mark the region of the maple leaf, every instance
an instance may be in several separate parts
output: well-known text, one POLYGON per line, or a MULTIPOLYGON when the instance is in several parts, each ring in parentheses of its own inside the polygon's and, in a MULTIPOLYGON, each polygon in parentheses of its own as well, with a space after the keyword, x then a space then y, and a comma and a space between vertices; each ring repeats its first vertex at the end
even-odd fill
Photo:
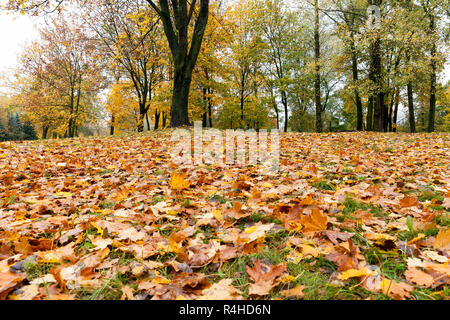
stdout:
POLYGON ((406 278, 409 282, 411 282, 420 286, 430 287, 433 285, 434 281, 433 277, 430 275, 414 267, 409 267, 405 272, 404 274, 406 278))
POLYGON ((190 186, 190 181, 186 180, 186 174, 183 172, 180 174, 175 171, 174 171, 171 176, 170 180, 169 181, 169 185, 170 185, 172 189, 176 190, 180 191, 178 190, 188 189, 190 186))
POLYGON ((385 279, 385 278, 380 281, 379 285, 379 289, 382 293, 387 295, 397 300, 407 298, 405 297, 410 297, 410 292, 414 291, 414 287, 410 285, 403 282, 396 282, 393 280, 385 279))
POLYGON ((281 275, 286 271, 286 264, 282 263, 278 265, 267 265, 263 263, 258 260, 253 260, 254 267, 252 268, 247 265, 246 268, 247 272, 254 283, 249 285, 249 295, 259 295, 261 296, 269 294, 270 290, 277 284, 280 279, 281 275))
POLYGON ((23 275, 15 274, 11 272, 7 271, 2 271, 4 272, 0 272, 0 300, 4 300, 9 293, 11 291, 22 282, 25 278, 23 275))
POLYGON ((319 209, 313 208, 310 215, 305 216, 300 219, 300 223, 304 226, 303 232, 321 231, 327 229, 327 220, 328 222, 327 216, 324 212, 319 209))
POLYGON ((400 205, 403 207, 408 207, 417 206, 419 202, 417 197, 413 195, 412 196, 404 195, 404 196, 400 201, 400 205))
POLYGON ((446 251, 450 251, 450 228, 446 230, 443 230, 445 229, 440 230, 434 241, 433 246, 436 249, 440 249, 446 251))
POLYGON ((218 282, 214 284, 209 288, 202 291, 202 295, 196 299, 203 300, 239 300, 243 299, 241 291, 232 286, 233 279, 223 279, 218 282))
POLYGON ((304 296, 303 288, 304 290, 305 286, 300 285, 296 285, 296 286, 290 289, 284 290, 280 292, 282 296, 284 296, 285 298, 289 298, 302 299, 304 296))

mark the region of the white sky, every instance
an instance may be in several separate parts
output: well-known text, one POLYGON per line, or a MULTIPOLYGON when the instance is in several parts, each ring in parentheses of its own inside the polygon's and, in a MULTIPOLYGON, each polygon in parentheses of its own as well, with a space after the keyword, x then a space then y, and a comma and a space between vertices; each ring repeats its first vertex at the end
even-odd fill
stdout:
MULTIPOLYGON (((7 14, 3 11, 0 11, 0 75, 8 75, 9 71, 17 66, 17 57, 21 52, 25 44, 33 40, 38 38, 38 33, 35 25, 42 23, 43 18, 31 17, 18 14, 7 14)), ((0 92, 5 90, 0 82, 0 92)), ((0 1, 1 4, 5 1, 0 1)))

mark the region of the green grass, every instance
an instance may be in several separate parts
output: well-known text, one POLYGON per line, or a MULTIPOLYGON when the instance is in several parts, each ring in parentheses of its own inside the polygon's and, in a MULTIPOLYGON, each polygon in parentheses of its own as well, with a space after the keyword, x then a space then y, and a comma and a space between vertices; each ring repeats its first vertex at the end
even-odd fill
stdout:
POLYGON ((320 190, 324 190, 335 191, 336 189, 336 187, 332 185, 333 184, 327 182, 323 180, 312 184, 312 186, 320 190))
POLYGON ((26 278, 30 281, 37 278, 41 277, 47 274, 50 270, 52 268, 57 265, 59 265, 59 263, 40 263, 29 261, 24 261, 23 266, 23 268, 26 274, 26 278))
POLYGON ((383 211, 380 207, 373 205, 372 203, 368 204, 364 202, 358 201, 354 199, 349 195, 347 195, 346 198, 343 203, 344 207, 342 214, 345 217, 350 219, 352 218, 351 214, 360 209, 366 211, 368 211, 377 217, 382 217, 384 216, 383 211))
POLYGON ((115 202, 107 200, 105 200, 99 203, 99 207, 102 209, 111 209, 115 206, 115 202))

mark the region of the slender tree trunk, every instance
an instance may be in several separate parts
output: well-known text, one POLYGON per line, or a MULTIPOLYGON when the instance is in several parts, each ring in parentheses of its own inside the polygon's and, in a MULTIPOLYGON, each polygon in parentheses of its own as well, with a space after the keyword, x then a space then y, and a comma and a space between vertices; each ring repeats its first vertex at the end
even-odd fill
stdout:
POLYGON ((321 97, 320 84, 321 80, 320 73, 320 46, 319 23, 319 11, 318 0, 315 0, 314 5, 315 13, 314 36, 314 42, 315 64, 315 96, 316 118, 316 131, 320 133, 323 131, 322 122, 322 114, 321 97))
POLYGON ((407 84, 407 95, 408 105, 409 119, 410 131, 411 133, 415 133, 416 131, 415 120, 414 109, 413 98, 413 94, 412 83, 410 79, 407 84))
POLYGON ((284 109, 285 120, 284 125, 284 132, 287 132, 288 126, 289 117, 288 114, 288 106, 287 95, 285 91, 282 91, 281 94, 282 98, 282 102, 284 109))
POLYGON ((367 107, 366 126, 366 130, 371 131, 373 131, 373 121, 374 103, 374 99, 373 95, 370 95, 368 100, 367 107))
POLYGON ((115 116, 113 115, 111 115, 111 120, 110 131, 110 135, 114 135, 114 134, 115 126, 114 128, 115 120, 115 116))
POLYGON ((167 116, 165 111, 162 111, 162 128, 165 128, 166 126, 167 116))
POLYGON ((396 88, 395 101, 393 115, 393 120, 392 131, 395 132, 397 131, 397 125, 398 109, 400 98, 400 91, 399 87, 396 88))
MULTIPOLYGON (((427 130, 429 132, 433 132, 435 129, 435 120, 436 98, 436 59, 436 45, 434 39, 431 48, 431 60, 430 67, 431 65, 430 85, 430 89, 429 112, 428 127, 427 130)), ((434 17, 431 13, 430 18, 430 31, 433 35, 435 26, 434 23, 434 17)))
POLYGON ((240 115, 241 125, 243 125, 244 117, 244 101, 245 103, 244 97, 244 93, 242 88, 241 86, 240 95, 240 115))
POLYGON ((212 103, 210 95, 208 98, 208 113, 209 123, 209 127, 211 128, 213 127, 212 118, 212 103))
POLYGON ((279 130, 279 111, 275 101, 273 103, 273 107, 275 111, 276 115, 276 120, 277 130, 279 130))
POLYGON ((396 93, 396 89, 394 88, 392 92, 391 98, 389 106, 388 115, 388 131, 391 132, 392 132, 393 125, 392 120, 394 106, 394 102, 396 97, 395 98, 396 93))
POLYGON ((147 127, 147 131, 150 131, 150 123, 148 115, 148 111, 147 113, 146 111, 145 116, 147 127))

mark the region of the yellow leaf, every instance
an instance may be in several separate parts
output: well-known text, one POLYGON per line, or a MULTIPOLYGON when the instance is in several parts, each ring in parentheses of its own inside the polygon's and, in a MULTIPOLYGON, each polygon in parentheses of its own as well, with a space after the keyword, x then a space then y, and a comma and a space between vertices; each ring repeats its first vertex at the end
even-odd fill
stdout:
POLYGON ((441 229, 435 239, 433 246, 436 249, 446 250, 450 250, 450 228, 446 230, 441 229))
POLYGON ((223 221, 224 219, 223 215, 221 211, 222 210, 212 210, 212 214, 214 217, 215 218, 219 221, 223 221))
POLYGON ((365 276, 371 276, 376 274, 376 272, 370 270, 366 268, 368 267, 364 267, 360 269, 350 269, 343 272, 337 277, 342 280, 346 280, 350 278, 365 276))
POLYGON ((181 190, 189 188, 190 184, 190 183, 187 179, 186 181, 186 177, 185 173, 178 174, 176 171, 174 171, 171 176, 169 183, 170 186, 175 190, 181 190))

